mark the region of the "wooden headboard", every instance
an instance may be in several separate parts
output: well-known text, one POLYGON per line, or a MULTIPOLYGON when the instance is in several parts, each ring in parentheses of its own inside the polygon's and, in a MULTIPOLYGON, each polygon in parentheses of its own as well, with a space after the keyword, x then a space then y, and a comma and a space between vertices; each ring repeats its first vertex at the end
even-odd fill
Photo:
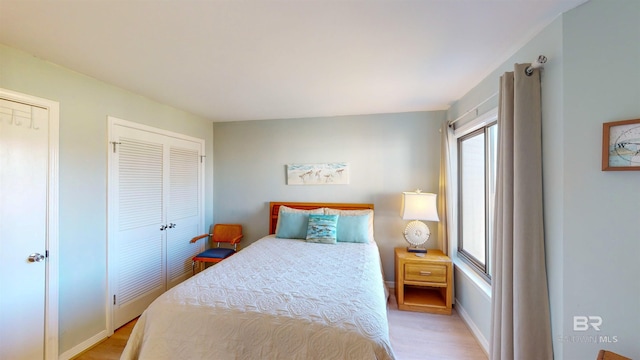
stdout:
POLYGON ((269 234, 275 234, 279 211, 280 206, 286 206, 291 208, 308 210, 327 207, 328 208, 344 210, 359 210, 374 209, 374 204, 346 203, 319 203, 297 202, 270 202, 269 234))

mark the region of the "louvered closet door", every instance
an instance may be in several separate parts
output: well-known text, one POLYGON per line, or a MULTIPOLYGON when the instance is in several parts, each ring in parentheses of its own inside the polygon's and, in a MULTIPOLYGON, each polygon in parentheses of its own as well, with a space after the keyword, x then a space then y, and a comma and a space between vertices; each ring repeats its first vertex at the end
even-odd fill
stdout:
POLYGON ((117 127, 115 133, 115 165, 112 170, 117 183, 109 187, 114 191, 112 200, 116 200, 113 209, 115 233, 108 236, 114 243, 114 250, 111 255, 115 266, 115 287, 113 292, 114 312, 114 327, 117 328, 139 315, 154 299, 166 290, 164 231, 160 230, 164 223, 166 207, 164 198, 165 190, 164 169, 165 165, 164 136, 124 127, 117 127))
POLYGON ((111 131, 110 193, 109 198, 110 210, 109 233, 110 249, 110 272, 113 301, 113 328, 118 328, 142 313, 151 302, 166 290, 192 275, 191 258, 202 249, 202 243, 190 244, 190 239, 202 232, 202 168, 200 157, 203 147, 203 141, 193 141, 153 132, 149 129, 138 129, 127 126, 113 125, 111 131))
POLYGON ((191 258, 200 251, 205 240, 200 240, 199 244, 190 244, 190 239, 202 233, 200 210, 202 206, 200 188, 201 175, 199 171, 200 167, 200 144, 178 139, 172 139, 169 143, 169 171, 167 221, 170 227, 166 232, 167 240, 167 288, 171 288, 192 275, 192 263, 191 258))

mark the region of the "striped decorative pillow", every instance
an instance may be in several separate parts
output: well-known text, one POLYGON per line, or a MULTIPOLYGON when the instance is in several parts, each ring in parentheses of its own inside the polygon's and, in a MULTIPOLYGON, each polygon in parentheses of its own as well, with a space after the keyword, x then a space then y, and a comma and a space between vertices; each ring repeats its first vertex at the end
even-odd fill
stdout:
POLYGON ((338 215, 324 215, 310 214, 309 216, 307 232, 306 241, 310 242, 336 244, 337 239, 337 229, 338 215))

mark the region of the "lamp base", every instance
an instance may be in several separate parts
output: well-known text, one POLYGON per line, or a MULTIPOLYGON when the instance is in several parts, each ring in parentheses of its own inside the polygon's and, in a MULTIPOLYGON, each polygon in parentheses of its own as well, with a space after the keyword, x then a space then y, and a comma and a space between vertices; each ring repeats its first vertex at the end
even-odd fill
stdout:
POLYGON ((427 249, 423 248, 415 247, 407 247, 407 251, 410 253, 427 253, 427 249))

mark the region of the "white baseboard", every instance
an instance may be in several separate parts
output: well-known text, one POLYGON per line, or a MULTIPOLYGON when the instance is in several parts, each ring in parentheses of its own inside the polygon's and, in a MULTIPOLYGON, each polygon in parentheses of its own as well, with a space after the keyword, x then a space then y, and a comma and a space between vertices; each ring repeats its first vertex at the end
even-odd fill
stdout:
POLYGON ((88 349, 100 342, 108 337, 108 333, 106 329, 70 349, 61 354, 58 359, 61 360, 68 360, 88 349))
POLYGON ((386 285, 388 289, 395 289, 395 281, 385 281, 385 285, 386 285))
POLYGON ((456 302, 456 306, 455 309, 462 319, 474 336, 484 351, 489 357, 489 344, 487 339, 483 335, 479 329, 472 320, 468 313, 464 309, 460 304, 460 302, 456 302))

